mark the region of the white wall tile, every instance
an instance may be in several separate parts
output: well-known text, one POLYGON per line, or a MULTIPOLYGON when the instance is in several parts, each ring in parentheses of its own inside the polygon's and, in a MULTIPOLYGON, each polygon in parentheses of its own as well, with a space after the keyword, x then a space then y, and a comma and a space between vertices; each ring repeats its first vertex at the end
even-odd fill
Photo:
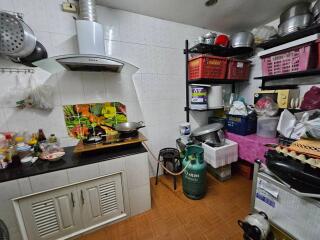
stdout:
POLYGON ((66 169, 61 171, 57 171, 49 173, 33 176, 29 178, 30 180, 33 193, 34 193, 47 190, 54 188, 61 187, 67 185, 69 182, 67 173, 66 169))
MULTIPOLYGON (((174 126, 169 129, 175 129, 177 123, 185 120, 184 107, 185 57, 182 51, 186 39, 190 39, 190 45, 201 34, 207 32, 207 30, 190 26, 109 8, 98 6, 97 10, 98 22, 104 26, 106 55, 121 59, 137 66, 139 70, 133 80, 125 73, 118 74, 112 73, 97 73, 63 72, 49 77, 37 72, 35 75, 37 84, 47 83, 55 88, 55 109, 49 114, 41 114, 37 111, 30 110, 26 111, 18 111, 12 108, 15 104, 8 105, 3 98, 3 94, 15 86, 15 74, 1 74, 0 83, 6 91, 0 93, 0 103, 5 109, 0 110, 0 116, 4 115, 0 124, 0 129, 37 131, 36 121, 49 130, 61 136, 61 142, 63 146, 74 145, 77 141, 67 137, 61 113, 61 105, 83 103, 87 102, 118 101, 126 103, 129 120, 135 121, 144 120, 147 126, 145 132, 150 131, 149 140, 157 151, 164 143, 163 138, 168 143, 174 142, 176 135, 169 132, 167 137, 162 135, 168 124, 174 126)), ((20 0, 2 0, 0 5, 3 9, 19 11, 25 14, 25 21, 31 26, 40 42, 46 47, 49 56, 78 53, 74 18, 74 14, 62 12, 61 7, 62 0, 32 0, 28 1, 20 0)), ((20 65, 1 59, 0 65, 12 67, 20 65)), ((198 119, 195 115, 192 120, 196 126, 205 118, 198 119)), ((28 82, 24 81, 23 86, 28 82)))
POLYGON ((84 90, 81 78, 81 72, 72 72, 66 71, 61 73, 57 74, 59 90, 61 95, 61 101, 62 105, 84 103, 84 90))
POLYGON ((89 103, 102 102, 106 100, 107 96, 105 85, 104 74, 102 73, 94 73, 84 72, 81 74, 82 84, 83 84, 84 98, 85 102, 89 103))
POLYGON ((92 164, 74 168, 67 169, 68 176, 69 178, 69 182, 72 183, 80 182, 86 180, 94 178, 99 177, 99 165, 97 162, 96 164, 92 164))

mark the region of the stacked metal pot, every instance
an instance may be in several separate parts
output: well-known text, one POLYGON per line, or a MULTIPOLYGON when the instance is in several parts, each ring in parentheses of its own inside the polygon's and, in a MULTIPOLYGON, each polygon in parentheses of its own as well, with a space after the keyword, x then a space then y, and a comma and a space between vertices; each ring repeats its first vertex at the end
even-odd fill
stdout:
MULTIPOLYGON (((308 2, 296 2, 284 11, 280 16, 280 24, 278 27, 278 34, 281 36, 285 36, 289 34, 305 28, 306 28, 312 24, 314 19, 313 15, 310 10, 310 3, 308 2)), ((317 8, 318 14, 319 16, 320 8, 317 8)))
POLYGON ((313 13, 315 23, 320 24, 320 0, 317 0, 312 9, 312 15, 313 13))

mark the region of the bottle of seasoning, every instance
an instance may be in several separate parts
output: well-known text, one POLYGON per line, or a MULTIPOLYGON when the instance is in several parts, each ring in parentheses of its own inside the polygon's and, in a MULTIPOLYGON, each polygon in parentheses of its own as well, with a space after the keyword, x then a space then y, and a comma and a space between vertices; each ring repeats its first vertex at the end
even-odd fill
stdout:
POLYGON ((46 140, 46 138, 44 133, 42 129, 39 129, 38 134, 38 141, 39 143, 47 141, 46 140))
POLYGON ((40 145, 38 141, 34 144, 33 148, 34 150, 34 155, 35 157, 39 157, 42 151, 40 147, 40 145))
POLYGON ((57 136, 56 138, 55 134, 51 134, 48 140, 49 143, 57 143, 57 136))

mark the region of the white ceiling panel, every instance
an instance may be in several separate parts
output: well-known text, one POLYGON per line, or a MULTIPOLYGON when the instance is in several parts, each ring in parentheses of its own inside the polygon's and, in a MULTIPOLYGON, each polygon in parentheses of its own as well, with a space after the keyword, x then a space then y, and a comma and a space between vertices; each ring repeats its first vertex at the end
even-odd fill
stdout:
POLYGON ((97 0, 98 4, 113 8, 124 10, 149 16, 177 22, 228 33, 251 29, 254 27, 267 23, 272 20, 277 18, 286 7, 297 0, 218 0, 218 3, 207 8, 205 5, 206 0, 97 0))

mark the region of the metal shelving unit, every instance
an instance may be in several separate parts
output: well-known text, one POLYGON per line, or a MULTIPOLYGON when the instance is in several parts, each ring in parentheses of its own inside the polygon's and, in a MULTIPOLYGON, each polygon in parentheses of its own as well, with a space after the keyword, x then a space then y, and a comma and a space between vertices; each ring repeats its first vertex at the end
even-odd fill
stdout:
POLYGON ((221 85, 225 84, 232 85, 232 92, 235 93, 235 83, 247 82, 248 81, 240 80, 216 79, 199 79, 190 81, 188 74, 188 63, 190 54, 211 54, 217 56, 226 57, 237 56, 241 55, 242 56, 251 56, 254 52, 246 48, 236 49, 204 44, 198 44, 193 47, 189 49, 189 42, 187 39, 185 42, 185 49, 184 49, 186 69, 186 90, 185 88, 186 94, 186 106, 184 110, 186 111, 186 121, 189 122, 190 118, 190 111, 197 111, 201 112, 214 110, 215 109, 198 110, 194 110, 190 109, 190 105, 189 86, 193 84, 200 84, 213 85, 211 86, 217 85, 221 85))

